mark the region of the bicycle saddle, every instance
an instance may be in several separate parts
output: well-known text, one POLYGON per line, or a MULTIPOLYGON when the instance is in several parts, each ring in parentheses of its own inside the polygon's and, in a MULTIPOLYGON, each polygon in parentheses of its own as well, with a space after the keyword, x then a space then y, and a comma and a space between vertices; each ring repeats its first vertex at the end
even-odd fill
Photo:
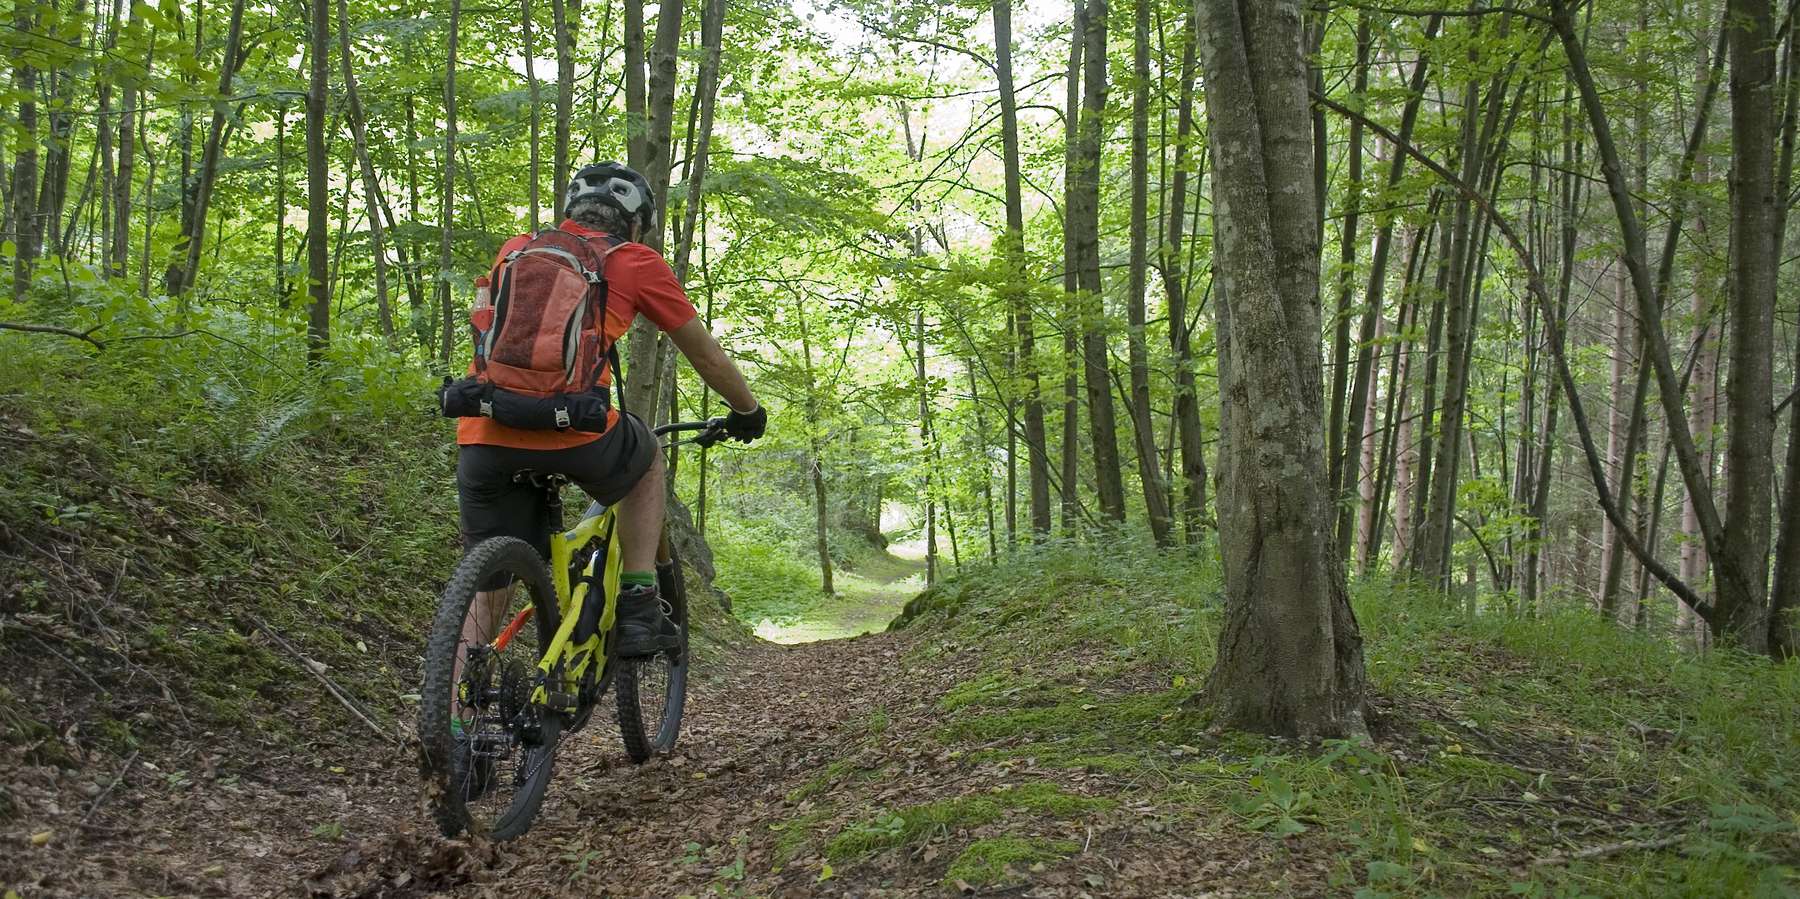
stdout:
POLYGON ((570 483, 570 479, 567 475, 556 473, 543 473, 530 469, 521 469, 513 473, 512 479, 513 483, 528 483, 544 489, 554 488, 558 489, 570 483))

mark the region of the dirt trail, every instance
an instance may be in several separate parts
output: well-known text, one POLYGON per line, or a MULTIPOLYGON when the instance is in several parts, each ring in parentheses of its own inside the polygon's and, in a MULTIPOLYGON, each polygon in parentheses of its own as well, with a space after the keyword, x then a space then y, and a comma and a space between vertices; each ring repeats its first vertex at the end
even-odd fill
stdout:
POLYGON ((109 796, 102 773, 30 769, 13 790, 60 798, 71 811, 97 805, 86 826, 66 826, 12 867, 0 861, 0 881, 21 886, 21 895, 386 896, 939 896, 957 892, 949 863, 973 838, 1019 835, 1067 846, 1070 858, 1032 867, 1028 882, 982 895, 1172 895, 1195 851, 1193 840, 1143 828, 1142 808, 1028 821, 1006 812, 1003 820, 939 826, 928 837, 827 859, 826 844, 837 834, 883 820, 887 810, 938 800, 985 796, 1024 784, 1051 786, 1069 796, 1117 791, 1105 774, 1039 771, 1029 759, 974 763, 932 738, 944 721, 938 699, 978 670, 979 647, 956 647, 931 634, 898 633, 785 646, 752 639, 694 674, 682 740, 671 756, 633 767, 621 750, 609 700, 587 730, 566 740, 538 823, 523 839, 499 846, 440 840, 421 805, 414 750, 395 742, 382 744, 361 729, 321 735, 310 745, 264 743, 234 753, 226 740, 152 767, 139 760, 109 796))

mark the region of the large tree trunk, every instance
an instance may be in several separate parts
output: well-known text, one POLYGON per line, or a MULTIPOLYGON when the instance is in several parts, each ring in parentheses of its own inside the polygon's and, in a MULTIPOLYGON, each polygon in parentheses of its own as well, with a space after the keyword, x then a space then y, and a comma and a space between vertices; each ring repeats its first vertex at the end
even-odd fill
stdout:
POLYGON ((1051 519, 1045 421, 1035 354, 1034 322, 1026 294, 1027 285, 1022 194, 1016 97, 1014 90, 1011 47, 1011 0, 993 0, 996 65, 1002 121, 1002 141, 1007 228, 1002 252, 1007 263, 1007 294, 1018 351, 1016 377, 1023 376, 1025 387, 1024 412, 1024 435, 1028 456, 1028 483, 1031 525, 1036 539, 1048 535, 1051 519))
MULTIPOLYGON (((329 346, 331 302, 328 253, 329 217, 329 159, 326 148, 325 125, 328 103, 328 65, 331 41, 328 4, 320 0, 312 0, 309 39, 310 71, 306 126, 308 223, 307 232, 309 313, 308 318, 308 360, 314 363, 320 362, 329 346)), ((234 22, 241 16, 242 0, 234 2, 234 22)), ((196 219, 204 219, 203 211, 196 219)))
POLYGON ((1300 52, 1301 8, 1297 0, 1202 0, 1202 52, 1218 208, 1217 277, 1223 282, 1228 352, 1221 370, 1225 440, 1220 453, 1220 538, 1226 584, 1226 614, 1208 690, 1225 726, 1286 735, 1339 736, 1361 733, 1364 678, 1361 639, 1329 537, 1333 513, 1326 478, 1319 333, 1319 237, 1310 148, 1305 61, 1300 52))
POLYGON ((1071 174, 1076 186, 1069 213, 1077 255, 1080 295, 1083 362, 1096 483, 1102 513, 1115 524, 1125 521, 1125 507, 1105 324, 1098 216, 1101 145, 1107 86, 1107 0, 1092 0, 1087 11, 1083 105, 1078 126, 1077 167, 1071 174))
MULTIPOLYGON (((637 167, 649 183, 659 209, 650 232, 641 236, 644 243, 660 251, 664 248, 663 223, 671 166, 672 121, 677 57, 681 28, 681 4, 665 4, 659 8, 655 38, 649 53, 648 90, 641 165, 637 167)), ((664 362, 673 360, 672 352, 666 352, 666 339, 660 342, 656 327, 640 316, 633 324, 626 339, 626 353, 630 375, 625 386, 626 405, 654 415, 653 405, 663 390, 664 362)), ((630 33, 634 30, 628 21, 627 77, 631 75, 630 33)), ((641 47, 643 29, 640 8, 636 39, 641 47)))
POLYGON ((1780 261, 1777 246, 1778 202, 1774 183, 1776 36, 1772 4, 1755 0, 1729 0, 1730 101, 1732 116, 1731 227, 1729 281, 1730 336, 1726 396, 1728 425, 1725 517, 1720 551, 1713 553, 1718 575, 1718 631, 1750 652, 1767 649, 1767 582, 1770 553, 1773 462, 1772 372, 1775 295, 1780 261))
POLYGON ((1127 300, 1130 395, 1129 410, 1132 421, 1139 475, 1153 538, 1160 546, 1172 545, 1172 530, 1165 489, 1157 466, 1158 457, 1152 417, 1146 332, 1147 320, 1145 293, 1148 265, 1148 153, 1150 68, 1149 61, 1149 0, 1134 2, 1134 69, 1132 110, 1130 228, 1127 300))
MULTIPOLYGON (((1167 213, 1167 233, 1161 251, 1161 272, 1167 304, 1176 393, 1173 403, 1179 444, 1182 517, 1186 540, 1190 545, 1198 543, 1206 517, 1207 477, 1187 309, 1188 289, 1182 255, 1188 182, 1194 158, 1189 146, 1194 128, 1193 108, 1199 36, 1197 11, 1190 10, 1184 29, 1174 162, 1167 213)), ((1204 153, 1198 158, 1203 169, 1204 153)))
POLYGON ((394 323, 389 291, 387 249, 381 216, 380 184, 368 149, 364 114, 355 77, 349 34, 347 0, 337 0, 339 48, 347 107, 347 115, 353 138, 353 147, 360 173, 370 230, 378 320, 385 341, 390 349, 396 348, 394 323))

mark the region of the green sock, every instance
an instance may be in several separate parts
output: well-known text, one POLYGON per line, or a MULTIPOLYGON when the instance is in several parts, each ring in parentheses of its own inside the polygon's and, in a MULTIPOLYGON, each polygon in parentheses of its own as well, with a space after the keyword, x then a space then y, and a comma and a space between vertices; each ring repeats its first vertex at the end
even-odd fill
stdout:
POLYGON ((621 587, 653 587, 657 584, 655 571, 641 571, 637 572, 628 571, 620 573, 620 581, 621 587))

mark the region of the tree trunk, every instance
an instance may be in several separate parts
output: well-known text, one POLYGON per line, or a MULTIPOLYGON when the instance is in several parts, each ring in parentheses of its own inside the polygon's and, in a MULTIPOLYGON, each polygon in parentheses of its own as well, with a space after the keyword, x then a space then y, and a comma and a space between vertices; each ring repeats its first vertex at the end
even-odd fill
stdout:
MULTIPOLYGON (((1336 543, 1340 560, 1348 556, 1351 505, 1347 500, 1346 472, 1352 472, 1352 451, 1346 451, 1346 444, 1362 445, 1360 427, 1352 429, 1348 420, 1348 407, 1360 401, 1350 395, 1351 344, 1350 329, 1355 290, 1355 276, 1363 186, 1363 158, 1364 130, 1360 123, 1351 121, 1345 158, 1347 180, 1340 231, 1337 282, 1337 301, 1332 330, 1332 373, 1327 454, 1329 491, 1337 512, 1336 543)), ((1359 104, 1367 92, 1370 43, 1370 24, 1367 12, 1358 17, 1353 94, 1359 104)), ((1379 316, 1379 307, 1371 304, 1365 317, 1379 316)), ((1323 116, 1323 108, 1317 108, 1314 114, 1323 116)), ((1396 161, 1405 159, 1403 154, 1396 154, 1396 161)), ((1358 345, 1367 345, 1366 336, 1358 345)))
POLYGON ((706 0, 702 13, 701 41, 703 53, 698 76, 695 104, 698 108, 696 130, 686 168, 687 183, 683 209, 684 219, 679 231, 673 267, 678 280, 685 282, 688 274, 690 257, 695 241, 696 222, 702 206, 704 181, 709 161, 717 91, 725 5, 724 0, 706 0))
POLYGON ((647 157, 646 144, 647 110, 643 1, 639 0, 624 0, 624 37, 623 41, 626 142, 628 165, 641 171, 647 157))
POLYGON ((1713 554, 1718 574, 1719 631, 1739 646, 1754 652, 1768 649, 1767 582, 1770 554, 1773 463, 1772 371, 1775 297, 1780 260, 1777 246, 1778 199, 1774 189, 1776 35, 1772 4, 1750 0, 1729 0, 1730 101, 1732 116, 1731 222, 1729 280, 1730 333, 1726 397, 1728 423, 1725 516, 1720 549, 1713 554))
POLYGON ((1319 335, 1319 236, 1310 149, 1305 59, 1300 55, 1301 8, 1297 0, 1201 0, 1203 58, 1218 207, 1217 276, 1222 282, 1228 352, 1221 367, 1224 435, 1220 456, 1220 539, 1226 585, 1226 611, 1208 691, 1225 726, 1300 737, 1345 736, 1362 732, 1364 672, 1360 635, 1348 601, 1343 569, 1333 561, 1329 524, 1333 518, 1326 476, 1319 335))
MULTIPOLYGON (((328 239, 329 229, 329 159, 326 146, 325 121, 329 102, 327 73, 331 41, 328 4, 322 0, 311 2, 310 70, 306 131, 308 224, 307 229, 309 315, 308 320, 308 361, 315 364, 322 361, 330 342, 331 293, 329 279, 328 239)), ((234 23, 241 17, 242 0, 234 0, 234 23)))
MULTIPOLYGON (((38 154, 37 71, 28 61, 28 54, 16 54, 13 74, 14 88, 20 98, 16 132, 19 136, 11 189, 14 254, 13 269, 13 299, 20 301, 29 287, 35 262, 40 250, 41 229, 39 225, 38 192, 38 154)), ((36 5, 29 3, 18 3, 14 10, 15 29, 21 34, 34 34, 36 5)))
POLYGON ((1077 219, 1073 209, 1077 205, 1078 183, 1077 172, 1080 167, 1080 130, 1081 77, 1087 30, 1085 0, 1074 0, 1065 104, 1065 151, 1063 284, 1065 299, 1063 337, 1063 402, 1060 515, 1062 532, 1066 538, 1074 535, 1079 500, 1079 394, 1078 371, 1080 317, 1079 282, 1080 255, 1077 251, 1077 219))
POLYGON ((378 320, 385 341, 389 349, 396 349, 395 330, 389 291, 387 250, 380 212, 380 185, 368 149, 364 115, 355 76, 349 34, 347 0, 337 0, 339 46, 347 107, 347 117, 351 128, 354 151, 360 172, 370 231, 378 320))
POLYGON ((1028 484, 1031 526, 1035 538, 1040 539, 1049 534, 1051 519, 1045 420, 1035 353, 1034 323, 1026 292, 1028 283, 1024 243, 1024 228, 1017 111, 1012 62, 1011 0, 992 0, 1001 122, 1007 231, 1003 241, 1003 255, 1007 262, 1007 294, 1018 351, 1016 372, 1011 373, 1014 378, 1023 377, 1025 386, 1024 413, 1024 438, 1028 455, 1028 484))
MULTIPOLYGON (((1343 432, 1351 437, 1366 430, 1365 423, 1374 395, 1374 366, 1379 349, 1371 344, 1381 319, 1394 226, 1393 216, 1382 219, 1371 251, 1370 268, 1364 298, 1364 311, 1357 337, 1360 350, 1350 388, 1348 413, 1343 432)), ((1407 102, 1403 108, 1399 132, 1400 142, 1410 142, 1430 71, 1429 52, 1422 52, 1409 79, 1407 102)), ((1367 85, 1368 23, 1366 18, 1359 24, 1357 92, 1360 97, 1367 85)), ((1406 153, 1395 152, 1386 180, 1387 189, 1393 191, 1403 179, 1406 165, 1406 153)), ((1339 511, 1337 543, 1341 557, 1348 557, 1349 511, 1347 506, 1339 511)), ((1427 43, 1436 37, 1442 18, 1434 14, 1426 22, 1423 33, 1427 43)), ((1340 296, 1340 305, 1347 313, 1351 276, 1347 264, 1340 296)), ((1338 465, 1347 471, 1350 463, 1347 455, 1338 465)), ((1348 234, 1345 247, 1347 260, 1351 258, 1348 234)), ((1373 546, 1368 544, 1361 552, 1372 555, 1373 546)), ((1360 141, 1362 131, 1359 127, 1354 133, 1360 141)), ((1334 495, 1343 489, 1339 483, 1334 489, 1334 495)), ((1347 319, 1340 326, 1347 328, 1347 319)))
POLYGON ((445 129, 442 154, 442 172, 440 206, 441 230, 439 253, 439 271, 435 283, 442 324, 440 354, 441 361, 448 370, 452 352, 453 314, 453 255, 456 129, 456 73, 461 4, 461 0, 450 0, 449 28, 445 67, 444 106, 445 129))
MULTIPOLYGON (((1189 149, 1194 129, 1193 111, 1199 34, 1197 13, 1190 9, 1184 30, 1174 163, 1169 194, 1167 232, 1162 251, 1161 271, 1169 317, 1169 330, 1175 382, 1174 413, 1179 443, 1182 518, 1187 544, 1198 544, 1206 518, 1207 474, 1186 302, 1188 292, 1181 251, 1183 243, 1189 172, 1195 160, 1189 149)), ((1205 158, 1203 153, 1198 160, 1203 173, 1205 158)))
MULTIPOLYGON (((574 79, 576 64, 574 36, 580 27, 581 0, 552 0, 554 13, 554 25, 557 50, 557 87, 553 183, 561 185, 573 174, 570 156, 571 126, 574 98, 574 79)), ((559 222, 563 216, 563 190, 557 189, 554 200, 553 217, 559 222)))
MULTIPOLYGON (((179 245, 184 249, 183 260, 171 266, 165 277, 166 288, 171 295, 182 296, 193 286, 204 241, 207 215, 223 149, 233 78, 243 63, 241 51, 244 0, 233 0, 217 92, 213 100, 213 114, 196 182, 189 230, 179 245)), ((328 61, 329 33, 320 44, 318 35, 314 36, 313 52, 328 61)), ((310 89, 320 95, 322 104, 325 90, 323 76, 316 74, 310 89)), ((313 12, 313 26, 318 29, 326 19, 325 13, 313 12)))
POLYGON ((1160 547, 1172 545, 1172 529, 1165 491, 1157 465, 1158 458, 1152 417, 1146 332, 1147 320, 1145 293, 1148 265, 1148 119, 1150 79, 1149 48, 1149 0, 1136 0, 1134 7, 1134 63, 1130 173, 1131 184, 1127 302, 1128 326, 1127 338, 1130 391, 1128 410, 1132 421, 1139 476, 1153 538, 1160 547))
POLYGON ((1098 213, 1102 133, 1107 87, 1107 0, 1091 0, 1087 11, 1083 107, 1078 125, 1077 168, 1070 174, 1077 184, 1069 214, 1072 222, 1077 256, 1080 294, 1083 361, 1095 473, 1101 511, 1113 523, 1124 523, 1125 509, 1103 304, 1098 213))
MULTIPOLYGON (((525 75, 527 80, 529 104, 529 174, 528 178, 529 230, 534 232, 539 229, 541 218, 541 88, 535 73, 535 51, 534 22, 531 0, 521 0, 521 26, 525 75)), ((554 30, 558 45, 559 71, 559 102, 561 86, 562 33, 566 30, 562 22, 561 0, 551 0, 556 7, 555 17, 557 26, 554 30)), ((559 182, 569 174, 558 167, 553 182, 559 182)), ((553 201, 553 207, 560 208, 561 190, 553 201)))
MULTIPOLYGON (((1706 609, 1716 629, 1742 648, 1759 652, 1767 646, 1766 605, 1768 503, 1770 466, 1763 464, 1760 483, 1740 482, 1740 493, 1728 495, 1727 505, 1746 517, 1730 524, 1731 539, 1712 499, 1687 420, 1659 313, 1659 297, 1648 268, 1645 236, 1626 183, 1604 108, 1570 17, 1567 0, 1552 0, 1553 24, 1561 38, 1592 129, 1615 212, 1620 223, 1647 354, 1654 368, 1664 419, 1688 493, 1694 500, 1697 520, 1713 560, 1718 596, 1717 605, 1706 609), (1757 530, 1756 520, 1762 523, 1760 544, 1752 547, 1745 538, 1757 530), (1745 491, 1763 496, 1760 510, 1750 507, 1745 491)), ((1732 94, 1734 119, 1733 306, 1742 301, 1753 320, 1760 304, 1772 313, 1772 279, 1766 274, 1768 294, 1738 289, 1752 287, 1759 277, 1745 266, 1745 252, 1766 266, 1773 254, 1772 235, 1768 231, 1773 203, 1770 166, 1746 165, 1758 157, 1769 163, 1773 110, 1756 108, 1769 105, 1774 56, 1772 15, 1749 0, 1732 0, 1729 6, 1732 94), (1767 77, 1759 79, 1751 67, 1759 67, 1767 77), (1763 227, 1744 230, 1759 220, 1763 227)), ((1738 352, 1753 363, 1758 336, 1746 335, 1753 347, 1733 346, 1734 379, 1742 382, 1735 403, 1728 393, 1728 415, 1746 428, 1735 428, 1732 439, 1749 466, 1769 461, 1769 443, 1739 433, 1746 429, 1768 435, 1768 389, 1757 412, 1750 414, 1747 394, 1757 394, 1755 373, 1737 368, 1738 352)), ((1769 373, 1769 330, 1761 333, 1761 373, 1769 373)), ((1690 605, 1701 601, 1684 581, 1676 591, 1690 605)), ((1657 564, 1651 570, 1674 589, 1673 576, 1657 564)), ((1728 447, 1727 464, 1735 480, 1738 459, 1728 447)), ((1580 414, 1576 396, 1570 395, 1571 411, 1580 414)), ((1655 561, 1644 552, 1639 557, 1648 567, 1655 561)), ((1734 329, 1744 326, 1734 311, 1734 329)), ((1603 507, 1610 503, 1603 483, 1603 507)))
MULTIPOLYGON (((137 147, 135 143, 139 90, 136 80, 128 77, 122 87, 116 146, 118 162, 113 185, 114 192, 108 272, 112 277, 126 278, 129 259, 133 213, 132 194, 137 147)), ((146 52, 145 71, 152 69, 155 31, 151 28, 147 42, 151 49, 146 52)))
MULTIPOLYGON (((647 115, 641 147, 642 161, 638 168, 650 185, 658 207, 654 222, 642 241, 660 252, 664 248, 663 223, 671 165, 672 120, 677 56, 680 34, 681 4, 665 4, 659 9, 655 39, 649 54, 647 115)), ((662 351, 656 327, 640 316, 633 324, 626 338, 626 355, 631 376, 625 386, 626 404, 649 410, 662 389, 662 360, 673 356, 662 351)), ((634 29, 627 23, 627 95, 631 95, 631 34, 634 29)), ((636 29, 638 46, 642 47, 641 5, 636 29)), ((633 3, 627 3, 628 15, 633 3)))

